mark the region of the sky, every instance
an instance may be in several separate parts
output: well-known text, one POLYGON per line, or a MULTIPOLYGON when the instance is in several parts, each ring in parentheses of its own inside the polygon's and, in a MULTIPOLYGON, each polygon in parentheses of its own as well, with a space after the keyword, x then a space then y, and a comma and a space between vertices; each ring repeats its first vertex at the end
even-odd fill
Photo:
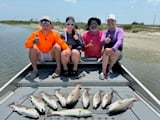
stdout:
POLYGON ((107 15, 111 13, 116 15, 117 19, 117 23, 122 24, 130 24, 134 22, 137 22, 147 24, 156 24, 160 25, 160 0, 0 0, 0 20, 32 20, 30 19, 38 20, 43 16, 49 16, 54 21, 60 21, 65 22, 65 18, 68 16, 73 16, 77 22, 84 22, 86 23, 90 17, 96 17, 100 18, 103 23, 106 22, 107 15))

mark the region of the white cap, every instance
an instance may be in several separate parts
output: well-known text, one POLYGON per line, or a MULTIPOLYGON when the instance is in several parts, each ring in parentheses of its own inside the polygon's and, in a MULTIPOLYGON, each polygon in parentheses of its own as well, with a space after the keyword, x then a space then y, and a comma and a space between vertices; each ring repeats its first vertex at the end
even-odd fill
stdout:
POLYGON ((111 19, 116 21, 116 16, 113 14, 109 14, 107 18, 108 19, 106 20, 111 19))
POLYGON ((44 20, 48 20, 48 21, 52 22, 51 18, 48 16, 43 16, 40 20, 40 21, 44 20))

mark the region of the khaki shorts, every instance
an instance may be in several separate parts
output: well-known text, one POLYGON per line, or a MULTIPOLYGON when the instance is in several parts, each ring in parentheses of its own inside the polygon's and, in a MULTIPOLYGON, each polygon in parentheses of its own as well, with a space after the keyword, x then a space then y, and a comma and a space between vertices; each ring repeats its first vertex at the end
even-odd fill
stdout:
POLYGON ((40 52, 40 61, 42 62, 49 61, 53 61, 53 57, 51 53, 51 52, 46 53, 40 52))

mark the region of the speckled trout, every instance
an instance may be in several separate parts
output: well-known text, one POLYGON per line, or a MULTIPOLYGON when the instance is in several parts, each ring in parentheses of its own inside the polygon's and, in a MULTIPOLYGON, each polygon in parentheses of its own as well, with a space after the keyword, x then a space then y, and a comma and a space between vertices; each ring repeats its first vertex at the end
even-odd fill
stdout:
POLYGON ((113 89, 112 89, 104 95, 102 99, 102 107, 103 109, 106 108, 107 105, 111 104, 111 102, 113 95, 113 89))
POLYGON ((39 112, 44 113, 45 113, 46 109, 45 111, 45 105, 44 101, 40 98, 36 96, 32 95, 29 95, 29 98, 30 100, 39 112))
POLYGON ((66 100, 67 105, 71 105, 76 103, 78 100, 80 96, 80 93, 81 85, 79 84, 78 83, 68 96, 66 100))
POLYGON ((88 108, 90 103, 89 89, 90 88, 85 88, 82 94, 82 102, 83 108, 88 108))
POLYGON ((39 114, 37 111, 36 109, 35 111, 35 108, 23 106, 21 105, 15 105, 14 103, 9 106, 13 109, 13 111, 17 112, 23 116, 34 118, 39 118, 40 115, 39 114))
POLYGON ((132 98, 127 98, 122 100, 118 100, 107 107, 108 111, 109 114, 113 114, 123 112, 132 107, 134 102, 138 101, 140 99, 137 97, 130 97, 132 98))
POLYGON ((47 105, 54 109, 55 110, 57 110, 58 106, 57 102, 53 97, 53 96, 48 94, 44 92, 40 92, 41 95, 43 100, 47 103, 47 105))
POLYGON ((64 95, 60 90, 61 89, 56 89, 55 91, 55 95, 58 99, 62 107, 66 107, 66 99, 64 95))
POLYGON ((57 111, 52 111, 54 110, 49 109, 47 113, 47 116, 66 116, 81 117, 91 117, 92 115, 91 111, 90 111, 86 109, 76 108, 74 109, 69 109, 57 111))
POLYGON ((102 90, 98 90, 93 97, 93 108, 96 109, 97 109, 97 108, 101 102, 101 96, 102 90))

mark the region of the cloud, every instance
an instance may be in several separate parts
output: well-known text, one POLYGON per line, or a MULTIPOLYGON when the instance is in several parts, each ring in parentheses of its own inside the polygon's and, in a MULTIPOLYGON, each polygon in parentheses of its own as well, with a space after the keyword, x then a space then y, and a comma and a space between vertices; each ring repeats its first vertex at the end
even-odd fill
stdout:
POLYGON ((77 0, 64 0, 64 1, 69 3, 76 4, 77 0))
POLYGON ((153 3, 151 4, 158 5, 160 2, 160 0, 147 0, 148 3, 153 3))

